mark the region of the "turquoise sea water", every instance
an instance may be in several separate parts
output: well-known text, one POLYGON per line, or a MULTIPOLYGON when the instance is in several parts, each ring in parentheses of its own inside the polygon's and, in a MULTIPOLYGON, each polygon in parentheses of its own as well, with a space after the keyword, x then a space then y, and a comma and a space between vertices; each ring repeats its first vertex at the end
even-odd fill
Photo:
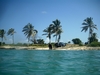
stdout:
POLYGON ((100 75, 100 51, 98 50, 82 51, 64 51, 48 50, 0 50, 0 75, 100 75))

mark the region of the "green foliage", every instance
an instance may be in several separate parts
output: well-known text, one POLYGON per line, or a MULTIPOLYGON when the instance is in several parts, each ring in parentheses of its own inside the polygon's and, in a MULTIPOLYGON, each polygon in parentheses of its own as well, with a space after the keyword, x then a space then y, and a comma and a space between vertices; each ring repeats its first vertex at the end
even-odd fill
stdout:
POLYGON ((38 32, 38 31, 33 28, 35 27, 31 25, 33 24, 28 23, 28 24, 24 26, 22 32, 24 32, 25 36, 27 36, 28 40, 28 43, 30 41, 30 37, 34 38, 38 32))
POLYGON ((89 46, 94 47, 100 47, 100 42, 97 42, 96 41, 92 42, 89 46))
POLYGON ((0 42, 0 46, 5 45, 5 42, 0 42))
POLYGON ((14 33, 16 33, 14 29, 12 28, 10 28, 7 33, 9 35, 14 35, 14 33))
POLYGON ((5 36, 6 32, 4 29, 1 29, 0 32, 0 38, 2 38, 2 42, 3 42, 3 38, 7 39, 6 38, 5 36))
POLYGON ((29 46, 34 46, 38 48, 39 47, 48 47, 48 44, 32 44, 29 46))
POLYGON ((43 35, 47 35, 47 36, 49 39, 49 43, 51 43, 51 36, 53 29, 52 31, 53 27, 53 24, 50 24, 49 27, 48 27, 42 31, 46 33, 42 34, 43 35))
POLYGON ((93 33, 91 37, 90 36, 89 41, 90 43, 94 42, 98 42, 97 35, 96 33, 93 33))
POLYGON ((53 36, 56 37, 56 40, 54 41, 59 42, 61 38, 62 28, 60 27, 63 27, 59 24, 61 23, 57 18, 56 20, 51 22, 54 24, 50 24, 49 27, 48 27, 42 31, 46 33, 42 35, 47 35, 47 36, 49 39, 49 43, 51 43, 51 35, 54 34, 53 36))
POLYGON ((54 35, 52 35, 56 37, 56 38, 55 42, 59 42, 61 38, 61 34, 63 31, 62 30, 62 26, 59 24, 61 24, 60 20, 57 19, 54 21, 53 22, 54 27, 53 25, 53 31, 54 35), (58 38, 57 39, 57 37, 58 37, 58 38))
POLYGON ((42 39, 37 39, 37 43, 40 44, 44 44, 44 40, 42 39))
MULTIPOLYGON (((96 26, 98 26, 93 23, 93 18, 89 17, 91 18, 87 17, 82 24, 83 25, 84 25, 82 28, 81 32, 84 31, 86 32, 89 28, 89 37, 87 38, 93 37, 92 36, 93 32, 94 29, 98 29, 97 28, 96 26)), ((92 41, 89 39, 88 39, 90 44, 90 42, 92 41)))
POLYGON ((72 39, 72 41, 75 45, 76 44, 82 45, 82 43, 80 39, 78 38, 74 38, 76 39, 72 39))
POLYGON ((16 33, 14 29, 12 28, 10 28, 7 33, 7 34, 12 36, 13 43, 14 45, 14 33, 16 33))
POLYGON ((83 43, 80 43, 79 46, 83 46, 83 43))
POLYGON ((72 42, 68 41, 68 45, 69 44, 72 42))

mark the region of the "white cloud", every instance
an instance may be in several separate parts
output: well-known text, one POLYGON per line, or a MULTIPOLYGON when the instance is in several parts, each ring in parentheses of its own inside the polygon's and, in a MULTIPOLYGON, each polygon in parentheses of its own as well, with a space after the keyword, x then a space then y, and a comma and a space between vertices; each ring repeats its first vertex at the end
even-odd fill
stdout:
POLYGON ((43 14, 44 14, 48 13, 45 11, 40 12, 43 14))

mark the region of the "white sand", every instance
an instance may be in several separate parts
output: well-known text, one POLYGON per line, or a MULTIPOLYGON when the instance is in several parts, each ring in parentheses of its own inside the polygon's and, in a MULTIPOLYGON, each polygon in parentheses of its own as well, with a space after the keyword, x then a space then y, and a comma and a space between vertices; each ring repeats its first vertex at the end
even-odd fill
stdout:
MULTIPOLYGON (((54 48, 51 50, 100 50, 100 47, 91 47, 81 46, 79 47, 64 47, 54 48)), ((47 48, 37 48, 32 46, 26 47, 28 46, 0 46, 1 49, 14 49, 19 50, 23 49, 32 50, 49 50, 48 46, 47 48)))

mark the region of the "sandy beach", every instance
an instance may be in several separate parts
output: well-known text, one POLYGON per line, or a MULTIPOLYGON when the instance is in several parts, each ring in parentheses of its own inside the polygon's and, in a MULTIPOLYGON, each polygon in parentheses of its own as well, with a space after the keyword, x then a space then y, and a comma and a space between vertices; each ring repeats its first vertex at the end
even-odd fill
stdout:
MULTIPOLYGON (((48 47, 44 48, 39 47, 39 48, 31 46, 0 46, 0 49, 10 49, 23 50, 21 49, 30 50, 49 50, 49 48, 48 47)), ((88 47, 84 46, 81 46, 77 47, 64 47, 54 48, 51 50, 100 50, 100 47, 88 47)))

